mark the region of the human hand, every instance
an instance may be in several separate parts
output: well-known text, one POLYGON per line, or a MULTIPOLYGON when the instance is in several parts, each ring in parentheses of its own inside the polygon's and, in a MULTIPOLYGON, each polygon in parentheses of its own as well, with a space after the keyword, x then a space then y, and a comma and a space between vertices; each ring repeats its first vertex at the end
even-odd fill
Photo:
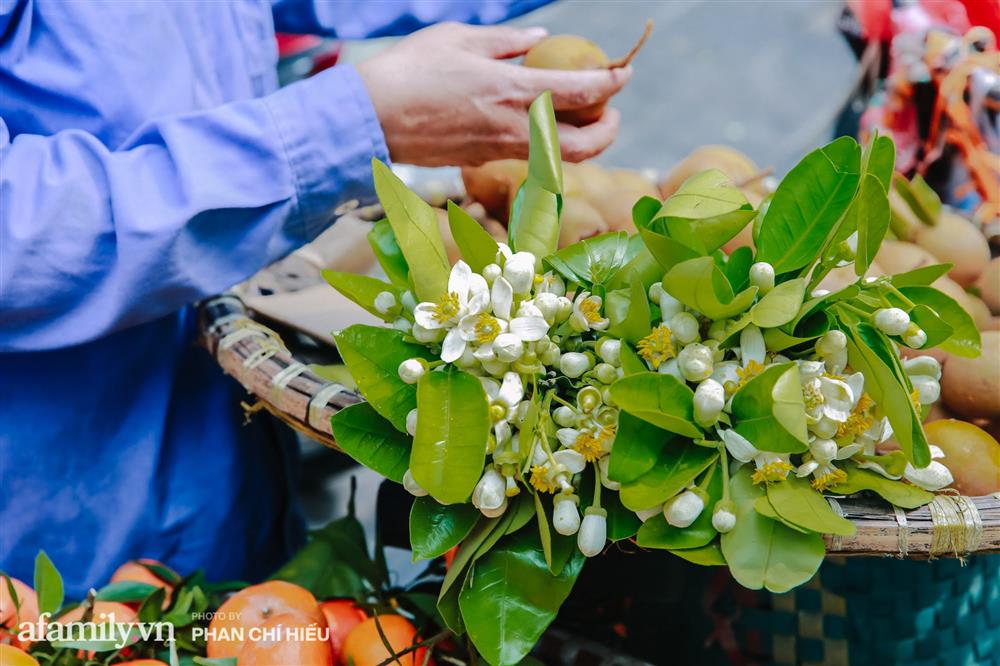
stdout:
MULTIPOLYGON (((522 55, 547 34, 541 28, 521 29, 501 26, 481 27, 445 22, 419 31, 357 67, 378 115, 392 160, 424 166, 472 166, 501 158, 527 158, 529 131, 527 108, 540 93, 550 89, 555 110, 581 109, 607 100, 624 86, 633 74, 631 68, 570 71, 527 68, 502 60, 522 55)), ((609 107, 598 121, 581 127, 560 123, 558 128, 562 157, 568 161, 579 162, 602 152, 616 136, 620 114, 609 107)))

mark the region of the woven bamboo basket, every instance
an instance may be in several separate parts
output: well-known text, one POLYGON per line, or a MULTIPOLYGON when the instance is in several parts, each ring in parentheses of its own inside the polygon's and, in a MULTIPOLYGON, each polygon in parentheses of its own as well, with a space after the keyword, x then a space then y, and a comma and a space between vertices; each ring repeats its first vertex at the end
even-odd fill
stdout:
MULTIPOLYGON (((266 410, 302 434, 336 450, 337 446, 331 430, 330 419, 338 410, 362 400, 361 396, 345 386, 323 379, 293 353, 276 332, 256 319, 237 295, 228 294, 203 302, 200 313, 201 341, 227 374, 235 378, 256 401, 246 405, 248 411, 266 410)), ((877 499, 865 497, 830 497, 832 506, 857 525, 857 532, 851 537, 827 537, 829 553, 833 555, 893 556, 914 559, 934 557, 963 557, 971 553, 1000 552, 1000 494, 979 497, 939 494, 930 505, 908 512, 898 510, 877 499)))

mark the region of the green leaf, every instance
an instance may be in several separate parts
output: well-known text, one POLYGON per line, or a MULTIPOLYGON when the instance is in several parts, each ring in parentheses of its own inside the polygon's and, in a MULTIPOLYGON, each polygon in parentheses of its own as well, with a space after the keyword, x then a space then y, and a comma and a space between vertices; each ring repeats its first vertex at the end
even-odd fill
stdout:
POLYGON ((623 231, 604 234, 575 243, 545 257, 545 262, 569 281, 576 282, 590 289, 597 285, 607 285, 622 267, 631 259, 628 235, 623 231))
POLYGON ((638 225, 639 235, 650 253, 659 264, 663 270, 668 270, 676 264, 700 257, 699 253, 670 237, 665 232, 665 228, 661 229, 658 225, 651 224, 646 226, 638 225))
POLYGON ((607 332, 611 335, 622 339, 633 344, 650 334, 652 316, 645 286, 637 276, 633 276, 628 290, 621 290, 608 293, 605 306, 605 311, 611 323, 607 332))
POLYGON ((787 479, 767 485, 767 498, 771 506, 783 519, 796 525, 815 532, 843 536, 852 536, 856 530, 854 524, 835 513, 822 494, 813 489, 807 480, 790 475, 787 479))
POLYGON ((795 361, 772 366, 750 381, 735 394, 732 401, 732 412, 735 430, 756 446, 769 451, 784 453, 801 452, 807 450, 808 433, 799 370, 795 361))
POLYGON ((618 417, 618 427, 609 460, 608 473, 609 478, 620 483, 631 483, 651 470, 658 460, 661 450, 676 437, 674 434, 621 410, 618 417))
POLYGON ((751 310, 752 322, 760 328, 772 328, 784 325, 794 319, 802 306, 805 292, 805 281, 801 277, 779 284, 761 298, 751 310))
POLYGON ((766 495, 758 497, 754 504, 755 511, 765 517, 779 522, 793 530, 803 533, 809 533, 809 530, 788 521, 781 516, 774 508, 766 495))
POLYGON ((922 304, 917 304, 909 313, 912 322, 921 328, 928 337, 921 348, 928 349, 939 346, 954 335, 954 328, 946 322, 931 308, 922 304))
POLYGON ((721 536, 721 550, 736 581, 750 589, 765 589, 777 593, 785 592, 809 580, 817 571, 825 556, 825 545, 822 535, 815 533, 803 534, 759 514, 754 506, 757 499, 764 496, 764 490, 752 483, 750 469, 745 465, 731 478, 731 498, 736 504, 736 524, 733 530, 721 536))
POLYGON ((654 219, 663 219, 667 236, 704 255, 710 254, 734 237, 752 220, 756 213, 750 206, 742 192, 734 186, 724 173, 715 168, 690 176, 675 193, 666 200, 654 219))
POLYGON ((391 422, 401 433, 406 431, 405 424, 406 416, 416 405, 416 388, 402 381, 398 374, 399 365, 409 358, 421 358, 433 361, 433 356, 424 345, 405 342, 403 332, 391 329, 355 324, 334 335, 338 350, 366 399, 376 411, 391 422))
POLYGON ((732 288, 735 293, 745 288, 749 283, 749 270, 754 262, 753 249, 747 246, 742 246, 737 248, 730 254, 724 267, 723 271, 732 288))
POLYGON ((583 556, 577 553, 563 569, 559 576, 551 576, 540 546, 532 534, 522 533, 511 538, 476 562, 467 587, 460 592, 459 603, 468 633, 477 649, 488 662, 500 666, 516 664, 531 651, 544 631, 555 618, 560 606, 569 594, 584 562, 583 556))
POLYGON ((895 144, 888 136, 879 135, 874 137, 867 151, 866 173, 875 176, 882 186, 884 191, 888 192, 891 186, 895 159, 895 144))
POLYGON ((434 498, 445 504, 466 502, 482 475, 490 426, 487 397, 481 383, 476 377, 453 368, 426 373, 418 382, 417 399, 419 414, 410 460, 410 468, 415 481, 434 498))
POLYGON ((399 178, 381 161, 373 158, 372 165, 375 188, 398 243, 407 262, 417 298, 421 301, 436 301, 447 292, 447 285, 450 269, 450 265, 438 225, 437 216, 432 207, 407 188, 399 178))
POLYGON ((727 563, 718 543, 714 542, 698 548, 687 549, 669 550, 670 553, 699 566, 725 566, 727 563))
POLYGON ((323 270, 322 275, 325 280, 340 293, 370 313, 384 320, 387 316, 377 311, 374 305, 375 298, 382 292, 388 292, 395 296, 398 303, 399 295, 399 290, 391 284, 369 276, 351 273, 328 270, 323 270))
POLYGON ((669 269, 663 279, 663 288, 682 303, 714 320, 731 318, 745 311, 752 303, 758 291, 756 287, 751 287, 735 295, 729 282, 711 257, 700 257, 682 262, 669 269))
POLYGON ((529 107, 529 139, 528 180, 543 189, 559 195, 563 190, 563 182, 562 163, 555 117, 550 93, 546 91, 539 95, 529 107))
POLYGON ((859 193, 852 206, 852 212, 858 234, 855 262, 855 273, 859 276, 864 275, 871 265, 889 228, 891 214, 886 191, 877 177, 871 174, 866 174, 861 182, 859 193))
POLYGON ((386 218, 375 223, 367 235, 368 241, 380 265, 392 283, 402 289, 409 288, 409 267, 390 224, 386 218))
POLYGON ((402 483, 403 477, 409 463, 411 441, 408 435, 400 432, 389 422, 378 414, 369 403, 364 402, 339 410, 331 419, 332 430, 338 446, 341 450, 362 465, 398 483, 402 483))
POLYGON ((54 613, 61 608, 64 600, 64 590, 62 577, 44 550, 40 550, 35 559, 34 568, 34 589, 36 594, 39 613, 54 613))
POLYGON ((633 511, 646 510, 661 504, 681 491, 691 483, 719 457, 716 450, 683 442, 674 442, 664 447, 655 466, 651 470, 634 482, 622 485, 619 494, 622 504, 633 511))
POLYGON ((334 521, 323 528, 314 532, 308 542, 294 556, 272 575, 271 579, 280 580, 296 584, 308 590, 321 599, 339 597, 357 597, 366 591, 366 580, 377 589, 379 575, 367 552, 362 528, 355 518, 349 516, 334 521))
MULTIPOLYGON (((953 333, 948 339, 938 345, 944 351, 960 356, 971 358, 979 357, 981 350, 981 336, 974 320, 954 299, 933 287, 925 286, 907 286, 899 289, 905 296, 916 304, 927 306, 933 310, 939 318, 953 328, 953 333)), ((926 347, 932 346, 929 339, 926 347)))
POLYGON ((764 217, 757 240, 758 255, 756 260, 771 263, 779 274, 803 268, 815 259, 853 199, 859 182, 861 150, 856 141, 848 137, 842 137, 808 155, 792 169, 779 185, 764 217))
POLYGON ((638 355, 632 347, 624 342, 621 347, 621 356, 622 366, 625 376, 648 372, 648 368, 645 363, 638 355))
POLYGON ((495 239, 473 218, 461 207, 449 200, 447 205, 449 225, 456 244, 461 252, 463 260, 469 265, 473 272, 480 273, 485 266, 494 262, 499 248, 495 239))
POLYGON ((920 220, 925 224, 932 226, 937 223, 942 205, 939 197, 918 173, 909 181, 899 173, 894 180, 894 184, 898 193, 920 220))
POLYGON ((943 263, 924 266, 907 272, 894 275, 889 279, 891 283, 898 288, 913 286, 929 286, 939 278, 947 274, 949 270, 954 266, 950 263, 943 263))
POLYGON ((930 463, 930 453, 927 441, 909 393, 910 389, 891 344, 883 334, 864 322, 846 331, 848 339, 848 356, 850 366, 865 375, 865 389, 888 418, 900 447, 909 460, 917 467, 923 467, 930 463))
POLYGON ((477 521, 480 515, 479 511, 469 504, 442 505, 429 496, 416 498, 411 509, 409 523, 411 547, 414 561, 431 559, 442 555, 466 537, 477 521))
POLYGON ((847 480, 843 483, 830 488, 830 493, 849 495, 867 490, 877 494, 890 503, 904 509, 914 509, 927 504, 934 498, 934 494, 916 486, 900 481, 890 480, 873 471, 852 466, 846 466, 847 480))
POLYGON ((717 464, 712 472, 712 476, 706 491, 708 495, 704 510, 692 524, 684 529, 670 525, 662 515, 655 515, 645 521, 639 529, 636 540, 639 547, 674 550, 699 548, 705 546, 715 539, 718 534, 712 524, 712 515, 715 504, 723 497, 723 475, 717 464))
POLYGON ((693 421, 693 391, 685 384, 670 375, 648 372, 644 372, 624 377, 611 386, 611 395, 616 404, 626 412, 666 430, 692 438, 701 438, 702 432, 693 421))
POLYGON ((127 603, 143 601, 159 587, 150 584, 132 581, 119 581, 110 583, 99 589, 95 598, 99 601, 127 603))
POLYGON ((446 625, 457 634, 464 633, 465 629, 459 606, 459 593, 464 586, 476 555, 482 545, 499 527, 504 516, 494 518, 480 518, 465 539, 461 542, 451 566, 447 571, 441 585, 437 605, 438 610, 446 625))
POLYGON ((237 658, 211 658, 195 656, 193 659, 194 663, 200 666, 238 666, 237 662, 237 658))

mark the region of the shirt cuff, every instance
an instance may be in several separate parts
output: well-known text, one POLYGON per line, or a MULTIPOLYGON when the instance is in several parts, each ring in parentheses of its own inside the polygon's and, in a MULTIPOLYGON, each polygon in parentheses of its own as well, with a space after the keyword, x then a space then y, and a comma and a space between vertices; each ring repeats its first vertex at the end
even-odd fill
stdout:
POLYGON ((374 193, 371 161, 373 157, 389 163, 388 151, 378 118, 361 78, 353 65, 341 65, 281 89, 266 98, 265 102, 274 120, 289 163, 297 197, 295 212, 289 223, 289 232, 310 241, 328 227, 340 212, 374 201, 374 193))

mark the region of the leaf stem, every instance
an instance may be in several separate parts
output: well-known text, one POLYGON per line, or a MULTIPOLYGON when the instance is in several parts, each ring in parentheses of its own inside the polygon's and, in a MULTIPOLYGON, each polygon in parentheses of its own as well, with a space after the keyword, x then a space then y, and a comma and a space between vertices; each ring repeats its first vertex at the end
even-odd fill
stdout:
POLYGON ((890 292, 902 301, 905 306, 910 310, 916 305, 909 299, 896 287, 890 282, 887 281, 879 285, 890 292))
POLYGON ((601 493, 602 489, 600 469, 597 463, 593 463, 595 475, 595 486, 593 502, 592 506, 598 509, 602 509, 601 500, 601 493))
POLYGON ((729 501, 730 483, 728 452, 724 443, 719 445, 720 459, 720 465, 723 475, 723 500, 729 501))

